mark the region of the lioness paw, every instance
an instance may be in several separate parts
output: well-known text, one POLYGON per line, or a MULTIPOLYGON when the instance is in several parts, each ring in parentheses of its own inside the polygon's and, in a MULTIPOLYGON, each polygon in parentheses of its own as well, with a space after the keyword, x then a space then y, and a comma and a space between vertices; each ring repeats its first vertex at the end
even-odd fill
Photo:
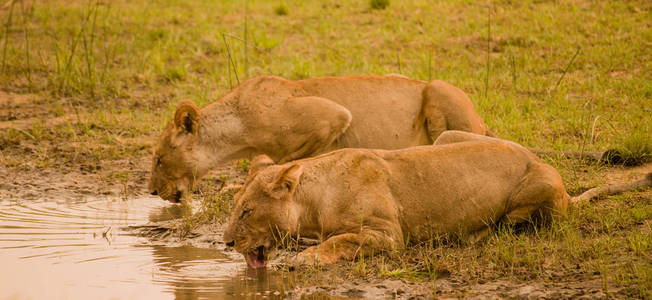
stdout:
POLYGON ((336 262, 339 258, 335 255, 330 255, 322 251, 318 251, 320 250, 318 246, 313 246, 297 254, 295 258, 294 257, 294 262, 298 264, 309 265, 318 265, 322 266, 336 262))
POLYGON ((296 265, 314 265, 318 264, 319 260, 317 252, 310 248, 314 248, 315 247, 311 247, 299 253, 293 258, 292 262, 296 265))

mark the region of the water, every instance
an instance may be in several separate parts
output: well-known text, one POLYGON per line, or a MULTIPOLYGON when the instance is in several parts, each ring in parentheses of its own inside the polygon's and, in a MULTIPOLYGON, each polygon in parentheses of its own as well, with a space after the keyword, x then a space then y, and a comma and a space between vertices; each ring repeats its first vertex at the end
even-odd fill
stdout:
POLYGON ((223 253, 214 249, 201 249, 188 246, 172 247, 154 245, 145 238, 136 236, 128 226, 146 225, 150 221, 157 221, 178 217, 179 211, 176 207, 156 198, 144 198, 129 200, 88 198, 82 201, 32 201, 0 200, 0 299, 197 299, 206 298, 215 299, 274 298, 281 296, 289 287, 290 280, 270 270, 250 270, 241 258, 233 253, 223 253))

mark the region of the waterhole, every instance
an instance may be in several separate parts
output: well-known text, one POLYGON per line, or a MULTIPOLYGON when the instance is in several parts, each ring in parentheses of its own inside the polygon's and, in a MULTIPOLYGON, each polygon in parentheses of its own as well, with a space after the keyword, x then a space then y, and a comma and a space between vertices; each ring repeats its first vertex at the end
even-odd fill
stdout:
POLYGON ((232 253, 224 253, 214 249, 204 249, 187 246, 173 247, 154 245, 145 238, 137 236, 130 228, 156 221, 178 217, 178 209, 156 198, 144 198, 128 200, 90 198, 76 201, 34 201, 0 200, 0 298, 22 299, 205 299, 275 298, 287 296, 286 292, 290 287, 291 280, 271 270, 249 270, 242 259, 232 253))

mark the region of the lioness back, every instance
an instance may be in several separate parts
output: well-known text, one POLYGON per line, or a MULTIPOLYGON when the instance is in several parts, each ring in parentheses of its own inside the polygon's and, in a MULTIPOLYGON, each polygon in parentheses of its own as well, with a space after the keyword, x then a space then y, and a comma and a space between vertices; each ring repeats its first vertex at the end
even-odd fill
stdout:
POLYGON ((426 84, 420 81, 398 77, 384 76, 349 76, 345 77, 330 77, 306 79, 296 82, 309 94, 326 98, 331 100, 347 108, 354 117, 348 130, 332 145, 331 149, 337 149, 350 147, 376 149, 400 149, 415 145, 431 144, 433 140, 427 134, 423 117, 420 113, 422 108, 422 92, 426 84))

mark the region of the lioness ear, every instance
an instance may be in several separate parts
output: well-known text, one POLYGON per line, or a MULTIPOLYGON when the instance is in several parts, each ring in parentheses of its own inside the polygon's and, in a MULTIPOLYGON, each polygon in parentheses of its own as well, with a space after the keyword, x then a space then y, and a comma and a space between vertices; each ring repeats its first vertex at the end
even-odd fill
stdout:
POLYGON ((248 174, 250 175, 268 166, 273 165, 274 165, 274 161, 269 157, 266 155, 258 155, 251 160, 250 165, 249 172, 248 174))
POLYGON ((292 195, 296 188, 299 183, 300 178, 303 172, 303 166, 295 164, 281 170, 271 184, 270 193, 272 197, 279 199, 286 194, 292 195))
POLYGON ((196 134, 198 131, 198 126, 199 112, 197 106, 192 101, 188 100, 182 100, 177 106, 174 119, 175 126, 179 129, 191 134, 196 134))

